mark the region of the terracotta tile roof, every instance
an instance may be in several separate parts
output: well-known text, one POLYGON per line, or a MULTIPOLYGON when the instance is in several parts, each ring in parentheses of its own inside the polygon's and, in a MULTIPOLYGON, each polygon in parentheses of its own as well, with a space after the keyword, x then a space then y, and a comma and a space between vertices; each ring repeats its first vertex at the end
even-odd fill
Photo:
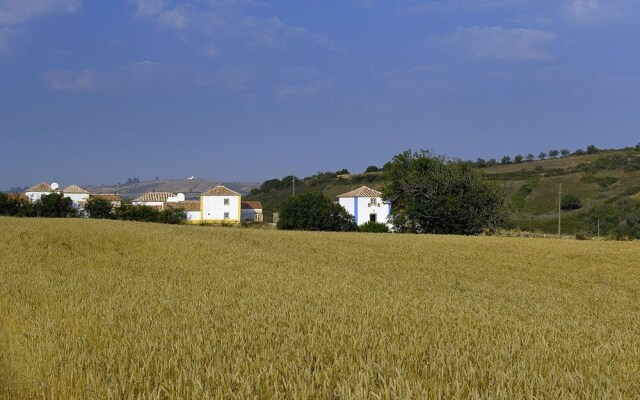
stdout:
POLYGON ((52 190, 51 186, 46 183, 42 182, 26 190, 25 192, 51 192, 52 190))
POLYGON ((202 195, 205 196, 241 196, 241 194, 225 187, 226 186, 223 186, 219 185, 214 187, 202 195))
POLYGON ((242 201, 241 204, 241 208, 244 209, 262 209, 262 203, 259 201, 242 201))
POLYGON ((362 187, 341 195, 337 197, 339 197, 343 198, 344 197, 381 197, 382 193, 365 186, 362 186, 362 187))
POLYGON ((151 192, 143 195, 132 201, 135 202, 166 202, 169 197, 175 197, 176 195, 172 193, 168 192, 151 192))
POLYGON ((200 211, 200 201, 184 201, 182 202, 170 202, 166 203, 166 207, 171 207, 181 209, 185 211, 200 211))
POLYGON ((63 193, 78 194, 89 194, 89 192, 82 188, 76 185, 70 185, 61 190, 63 193))
POLYGON ((111 194, 92 194, 91 197, 93 197, 101 199, 108 201, 115 202, 119 202, 121 201, 121 197, 119 195, 111 194))

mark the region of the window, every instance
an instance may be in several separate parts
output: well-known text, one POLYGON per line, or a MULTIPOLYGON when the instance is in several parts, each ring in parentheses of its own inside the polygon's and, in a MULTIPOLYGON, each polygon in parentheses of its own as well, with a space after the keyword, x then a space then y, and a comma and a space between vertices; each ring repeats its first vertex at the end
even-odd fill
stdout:
POLYGON ((377 206, 377 198, 370 198, 370 202, 369 205, 372 206, 377 206))
POLYGON ((230 204, 230 200, 229 198, 225 198, 224 201, 224 203, 222 203, 226 206, 228 206, 230 204))
POLYGON ((224 219, 227 220, 229 219, 229 214, 230 213, 226 212, 224 214, 224 219))
POLYGON ((377 222, 377 214, 370 214, 370 222, 377 222))

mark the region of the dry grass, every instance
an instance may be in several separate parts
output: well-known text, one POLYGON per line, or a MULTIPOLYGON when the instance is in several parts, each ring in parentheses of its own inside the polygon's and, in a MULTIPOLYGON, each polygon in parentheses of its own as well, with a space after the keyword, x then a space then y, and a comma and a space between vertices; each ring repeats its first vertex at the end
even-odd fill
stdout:
POLYGON ((535 239, 308 233, 160 225, 80 220, 37 220, 0 218, 0 397, 58 399, 325 398, 638 398, 640 394, 640 277, 637 243, 560 241, 535 239))

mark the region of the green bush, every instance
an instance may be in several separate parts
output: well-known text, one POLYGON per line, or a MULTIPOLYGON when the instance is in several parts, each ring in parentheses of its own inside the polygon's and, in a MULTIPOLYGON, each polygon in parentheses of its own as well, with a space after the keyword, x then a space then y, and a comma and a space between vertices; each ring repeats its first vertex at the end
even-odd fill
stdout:
POLYGON ((18 196, 10 195, 0 192, 0 215, 11 216, 27 216, 30 212, 31 207, 29 202, 25 199, 20 199, 18 196))
POLYGON ((113 207, 110 201, 97 197, 90 197, 85 206, 85 211, 90 218, 99 219, 109 219, 113 218, 112 211, 113 207))
POLYGON ((168 208, 164 210, 159 210, 158 208, 141 205, 122 205, 114 209, 113 214, 115 219, 131 221, 163 223, 170 224, 178 224, 184 221, 185 217, 184 211, 176 208, 168 208))
POLYGON ((76 211, 73 207, 73 203, 70 197, 66 197, 61 193, 52 193, 50 194, 44 195, 39 199, 32 203, 30 215, 35 217, 58 218, 63 218, 76 216, 76 211))
POLYGON ((574 210, 579 209, 583 206, 580 200, 577 196, 571 194, 567 194, 562 197, 561 204, 561 209, 564 210, 574 210))
POLYGON ((322 194, 318 193, 305 193, 288 198, 280 207, 279 211, 280 215, 277 225, 278 229, 289 230, 332 231, 355 231, 357 228, 354 217, 349 214, 342 206, 333 202, 322 194))
POLYGON ((374 233, 388 233, 389 229, 387 225, 386 224, 373 221, 370 221, 366 223, 359 226, 358 229, 359 232, 374 233))

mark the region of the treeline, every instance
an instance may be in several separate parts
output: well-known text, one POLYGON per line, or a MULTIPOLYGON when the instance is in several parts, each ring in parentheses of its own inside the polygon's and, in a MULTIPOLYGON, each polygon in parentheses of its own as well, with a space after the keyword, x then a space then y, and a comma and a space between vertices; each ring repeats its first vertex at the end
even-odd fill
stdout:
POLYGON ((589 145, 586 150, 580 149, 575 150, 573 153, 567 149, 552 149, 547 152, 541 151, 537 156, 532 153, 524 154, 516 154, 513 158, 509 155, 504 155, 500 161, 494 158, 487 160, 479 158, 474 162, 475 166, 482 168, 496 166, 496 165, 517 164, 525 162, 531 162, 536 160, 544 160, 548 158, 554 158, 576 156, 587 154, 595 154, 601 151, 594 145, 589 145))
POLYGON ((31 202, 27 199, 16 195, 10 195, 0 192, 0 215, 18 217, 70 218, 77 217, 85 217, 97 219, 108 219, 171 224, 179 224, 185 220, 185 214, 183 210, 169 207, 163 210, 148 206, 136 206, 129 204, 124 204, 114 207, 110 201, 97 197, 89 198, 83 210, 79 211, 74 209, 72 200, 61 193, 53 193, 46 195, 35 201, 31 202))

